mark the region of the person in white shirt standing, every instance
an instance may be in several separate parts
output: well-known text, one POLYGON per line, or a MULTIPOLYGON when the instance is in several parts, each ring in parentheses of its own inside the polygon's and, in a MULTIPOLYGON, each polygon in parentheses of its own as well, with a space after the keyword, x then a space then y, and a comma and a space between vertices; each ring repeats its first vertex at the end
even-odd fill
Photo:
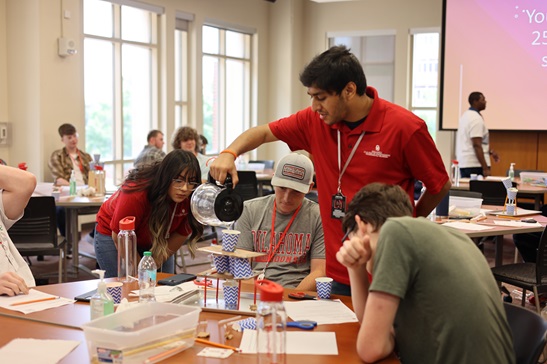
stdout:
POLYGON ((486 109, 486 100, 484 96, 481 92, 472 92, 468 98, 470 108, 463 113, 459 121, 456 146, 456 157, 459 163, 461 177, 470 177, 471 174, 483 175, 485 177, 491 175, 490 164, 490 155, 496 163, 500 160, 499 156, 494 150, 490 149, 489 140, 489 131, 480 112, 486 109))
POLYGON ((36 186, 36 179, 34 175, 25 171, 11 167, 0 165, 0 259, 0 295, 5 295, 12 296, 23 293, 28 295, 29 287, 35 286, 35 281, 28 265, 24 260, 11 240, 7 231, 16 221, 22 217, 25 208, 36 186))

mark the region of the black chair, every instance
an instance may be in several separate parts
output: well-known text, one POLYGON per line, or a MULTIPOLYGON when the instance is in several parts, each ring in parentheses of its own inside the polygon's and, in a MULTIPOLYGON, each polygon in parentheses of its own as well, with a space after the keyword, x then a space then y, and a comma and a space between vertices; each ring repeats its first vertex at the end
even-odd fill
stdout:
POLYGON ((65 239, 57 235, 56 210, 55 201, 53 196, 32 196, 24 210, 24 216, 11 227, 8 232, 14 244, 22 256, 50 256, 55 255, 59 257, 58 280, 61 283, 66 280, 67 270, 66 264, 67 248, 65 239))
POLYGON ((258 182, 257 177, 255 171, 238 171, 239 183, 235 186, 234 191, 236 192, 241 196, 243 201, 249 200, 258 197, 258 182))
POLYGON ((496 281, 506 283, 523 289, 521 306, 525 306, 526 290, 533 291, 535 299, 536 310, 540 314, 540 303, 539 294, 547 292, 547 232, 544 230, 541 236, 537 253, 536 263, 518 263, 498 266, 491 269, 496 281))
POLYGON ((516 364, 537 364, 546 342, 547 322, 539 315, 527 309, 516 306, 505 302, 504 306, 508 322, 512 333, 514 349, 516 356, 516 364))
MULTIPOLYGON (((482 195, 484 205, 489 205, 504 206, 507 193, 507 189, 501 181, 477 180, 470 180, 469 183, 469 190, 473 192, 480 192, 482 195)), ((516 187, 516 183, 513 182, 513 187, 516 187)))
POLYGON ((481 192, 477 192, 462 190, 450 190, 449 192, 449 196, 459 197, 476 198, 480 199, 482 198, 482 194, 481 192))

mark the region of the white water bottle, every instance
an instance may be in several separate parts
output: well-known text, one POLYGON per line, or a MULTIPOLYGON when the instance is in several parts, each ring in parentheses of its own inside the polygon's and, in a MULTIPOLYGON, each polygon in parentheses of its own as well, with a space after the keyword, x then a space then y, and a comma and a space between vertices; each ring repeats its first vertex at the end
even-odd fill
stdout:
POLYGON ((459 186, 460 172, 459 162, 457 160, 453 160, 451 168, 451 181, 453 186, 459 186))
POLYGON ((138 267, 139 289, 139 302, 151 302, 155 301, 155 295, 154 290, 156 283, 156 279, 157 267, 155 262, 150 251, 145 251, 138 267))

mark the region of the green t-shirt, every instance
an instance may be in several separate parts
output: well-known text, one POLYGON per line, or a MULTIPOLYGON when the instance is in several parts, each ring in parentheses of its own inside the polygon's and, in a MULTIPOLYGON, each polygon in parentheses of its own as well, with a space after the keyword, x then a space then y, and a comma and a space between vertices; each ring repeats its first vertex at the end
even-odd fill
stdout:
POLYGON ((515 363, 512 338, 497 285, 485 258, 473 242, 464 234, 454 229, 441 226, 422 218, 390 218, 382 227, 374 260, 373 279, 369 290, 393 294, 401 299, 395 319, 396 346, 403 363, 458 363, 515 363))

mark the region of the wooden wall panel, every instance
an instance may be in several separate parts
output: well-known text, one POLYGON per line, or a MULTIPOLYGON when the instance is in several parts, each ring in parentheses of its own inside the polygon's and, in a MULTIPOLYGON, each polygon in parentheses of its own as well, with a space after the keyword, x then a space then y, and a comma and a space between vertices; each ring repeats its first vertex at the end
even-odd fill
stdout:
POLYGON ((540 170, 547 171, 547 132, 541 132, 540 134, 539 132, 538 151, 538 168, 536 169, 540 170))
POLYGON ((533 170, 538 169, 547 170, 547 151, 543 151, 544 167, 540 168, 538 163, 539 157, 538 151, 539 149, 540 138, 544 139, 543 146, 547 141, 547 132, 511 131, 490 131, 490 146, 499 154, 501 159, 499 163, 492 163, 492 175, 499 176, 507 175, 506 174, 511 162, 515 162, 515 169, 528 169, 533 170))

